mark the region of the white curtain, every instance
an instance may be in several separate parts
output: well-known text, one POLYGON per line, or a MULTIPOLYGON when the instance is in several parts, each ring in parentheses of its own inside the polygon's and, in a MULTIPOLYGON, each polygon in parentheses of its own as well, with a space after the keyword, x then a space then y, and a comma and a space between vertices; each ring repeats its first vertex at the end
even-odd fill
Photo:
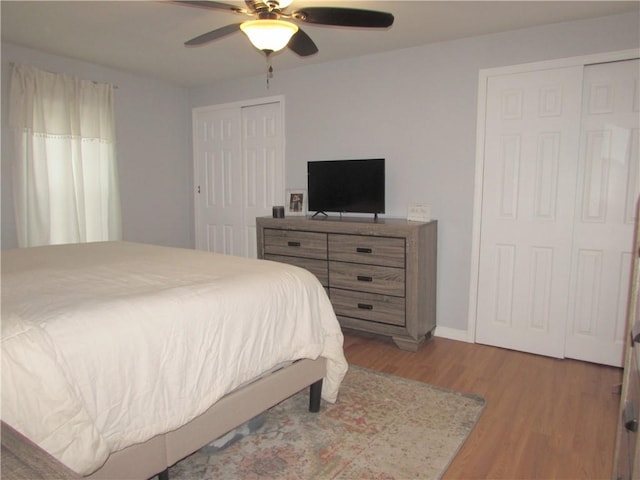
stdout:
POLYGON ((113 102, 113 86, 53 73, 22 65, 15 65, 11 77, 9 119, 14 138, 14 158, 13 166, 14 198, 19 247, 54 244, 115 240, 121 239, 121 220, 115 149, 115 128, 113 102))

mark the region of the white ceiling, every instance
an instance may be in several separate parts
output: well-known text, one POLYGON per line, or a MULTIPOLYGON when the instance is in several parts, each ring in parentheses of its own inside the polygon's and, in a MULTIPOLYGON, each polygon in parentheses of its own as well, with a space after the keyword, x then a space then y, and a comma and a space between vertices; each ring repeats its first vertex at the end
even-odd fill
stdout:
MULTIPOLYGON (((147 76, 153 76, 182 86, 194 86, 212 83, 216 80, 263 74, 266 68, 264 56, 252 47, 241 32, 198 47, 187 48, 182 44, 187 40, 227 24, 242 21, 247 17, 221 11, 197 8, 160 1, 17 1, 1 0, 2 40, 3 41, 147 76)), ((352 29, 299 24, 319 47, 319 53, 309 57, 300 57, 287 49, 271 57, 276 71, 307 65, 448 40, 559 22, 630 12, 638 15, 640 1, 439 1, 295 0, 289 11, 308 5, 336 6, 382 10, 394 14, 395 22, 391 28, 382 30, 352 29)), ((226 3, 244 6, 243 2, 231 0, 226 3)))

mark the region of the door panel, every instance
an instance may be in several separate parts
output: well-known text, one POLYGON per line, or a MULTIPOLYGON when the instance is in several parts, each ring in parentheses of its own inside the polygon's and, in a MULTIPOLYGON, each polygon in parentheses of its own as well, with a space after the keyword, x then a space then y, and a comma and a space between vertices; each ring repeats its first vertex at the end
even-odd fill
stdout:
POLYGON ((246 249, 244 255, 253 258, 257 258, 256 233, 255 219, 259 216, 271 215, 273 205, 282 204, 284 189, 284 165, 283 158, 281 108, 280 103, 270 103, 242 108, 243 135, 242 144, 244 173, 243 180, 243 192, 244 222, 243 227, 246 249))
POLYGON ((573 220, 580 113, 581 66, 547 71, 522 73, 489 78, 487 97, 478 291, 476 342, 558 357, 563 357, 565 324, 570 270, 571 234, 566 228, 573 220))
POLYGON ((194 111, 194 166, 196 187, 195 202, 195 215, 196 245, 197 249, 227 254, 240 254, 242 223, 237 214, 241 211, 240 187, 242 174, 241 167, 241 132, 240 113, 239 109, 207 109, 194 111))
POLYGON ((574 247, 569 311, 566 338, 566 356, 616 366, 622 366, 626 307, 624 300, 628 292, 634 219, 634 203, 640 190, 638 173, 640 161, 638 146, 639 113, 638 108, 638 76, 640 61, 628 61, 586 66, 584 73, 584 95, 582 111, 582 127, 574 235, 574 247))

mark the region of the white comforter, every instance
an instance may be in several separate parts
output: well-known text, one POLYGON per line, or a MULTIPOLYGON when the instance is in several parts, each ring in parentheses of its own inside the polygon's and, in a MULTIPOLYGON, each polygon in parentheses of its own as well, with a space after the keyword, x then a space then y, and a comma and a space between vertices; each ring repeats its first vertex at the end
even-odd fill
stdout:
POLYGON ((322 356, 328 357, 328 371, 323 387, 323 398, 333 402, 347 368, 342 349, 343 337, 328 298, 316 278, 305 270, 279 263, 233 257, 197 251, 119 242, 92 243, 2 251, 2 418, 80 474, 89 474, 101 466, 110 453, 176 428, 194 418, 231 390, 283 361, 322 356))

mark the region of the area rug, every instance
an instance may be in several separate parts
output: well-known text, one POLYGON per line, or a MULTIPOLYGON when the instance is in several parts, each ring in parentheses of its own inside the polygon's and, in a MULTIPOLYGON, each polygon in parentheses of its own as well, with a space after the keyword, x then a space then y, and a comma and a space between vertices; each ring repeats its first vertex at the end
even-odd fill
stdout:
POLYGON ((314 480, 327 479, 355 480, 360 479, 375 480, 436 479, 442 476, 478 420, 486 402, 481 397, 454 392, 422 383, 357 367, 351 366, 341 387, 338 400, 334 405, 323 401, 320 413, 308 413, 308 388, 269 410, 256 422, 258 429, 214 454, 215 447, 206 447, 180 462, 169 470, 170 480, 234 480, 269 479, 314 480))

